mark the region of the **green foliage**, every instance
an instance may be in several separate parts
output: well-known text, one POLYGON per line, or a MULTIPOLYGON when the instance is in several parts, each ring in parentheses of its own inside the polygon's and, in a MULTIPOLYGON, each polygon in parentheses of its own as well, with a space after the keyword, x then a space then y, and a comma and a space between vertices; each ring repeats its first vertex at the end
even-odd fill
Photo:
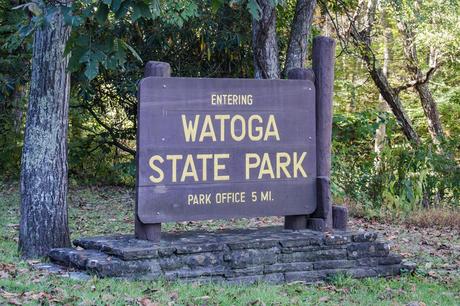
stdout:
MULTIPOLYGON (((420 205, 425 195, 429 200, 430 205, 435 206, 450 204, 459 206, 460 197, 460 169, 456 161, 446 154, 437 152, 434 146, 427 145, 421 146, 414 150, 403 146, 392 148, 385 148, 382 155, 382 168, 377 171, 374 183, 375 189, 374 194, 381 194, 383 204, 383 208, 396 212, 409 212, 421 207, 420 205)), ((447 151, 451 144, 445 144, 444 147, 447 151)))
POLYGON ((72 34, 66 47, 66 52, 71 55, 69 66, 70 72, 76 72, 83 68, 86 79, 90 81, 98 75, 101 65, 106 69, 113 70, 122 68, 126 61, 127 53, 131 53, 135 58, 140 59, 135 50, 120 37, 117 35, 119 27, 131 22, 136 22, 141 18, 152 19, 156 18, 158 14, 156 2, 134 1, 127 0, 123 1, 116 1, 104 0, 102 1, 76 1, 69 7, 63 6, 61 9, 64 15, 64 20, 73 27, 72 34))
MULTIPOLYGON (((69 65, 72 81, 69 140, 69 167, 72 180, 92 184, 134 184, 134 159, 137 106, 137 83, 142 77, 143 66, 149 59, 171 63, 173 76, 251 78, 253 74, 253 62, 251 46, 251 18, 259 18, 260 8, 256 0, 216 0, 202 1, 166 0, 77 0, 69 7, 41 1, 22 4, 14 11, 10 1, 0 0, 0 170, 3 176, 18 177, 19 173, 25 108, 31 60, 31 35, 36 28, 46 23, 56 10, 61 10, 66 23, 73 27, 66 51, 71 55, 69 65)), ((458 60, 460 41, 458 4, 439 0, 422 2, 417 8, 413 2, 388 0, 382 2, 389 16, 388 21, 394 37, 389 80, 392 86, 398 86, 410 80, 397 27, 398 19, 415 24, 420 65, 425 72, 429 67, 428 55, 432 46, 436 47, 442 64, 430 82, 430 87, 439 109, 446 139, 440 148, 434 147, 427 131, 427 123, 417 95, 411 91, 403 91, 400 96, 405 108, 423 142, 419 148, 409 147, 390 111, 377 112, 380 103, 378 93, 361 61, 338 45, 337 52, 334 106, 333 171, 334 196, 355 201, 375 212, 390 210, 400 214, 419 207, 423 199, 429 199, 433 205, 458 205, 460 179, 458 174, 460 121, 460 64, 458 60), (386 144, 378 160, 374 150, 375 130, 380 123, 386 123, 386 144)), ((277 7, 277 32, 281 63, 285 57, 296 0, 272 0, 271 4, 277 7)), ((313 26, 313 37, 329 26, 324 21, 326 6, 338 16, 355 10, 358 0, 320 2, 313 26)), ((383 58, 383 26, 377 17, 374 26, 373 48, 379 61, 383 58)), ((326 31, 331 35, 333 28, 326 31)))
POLYGON ((176 0, 163 1, 155 0, 100 0, 96 1, 86 0, 72 1, 70 5, 60 4, 48 4, 42 1, 32 2, 18 6, 17 8, 23 9, 33 15, 29 22, 21 21, 18 33, 20 37, 27 37, 37 28, 48 22, 57 10, 60 10, 64 17, 64 21, 72 27, 72 34, 66 47, 66 53, 71 55, 69 70, 74 73, 83 67, 86 79, 90 81, 98 75, 101 67, 111 70, 124 68, 128 53, 141 62, 142 60, 134 48, 127 43, 127 38, 120 35, 126 27, 136 27, 139 32, 139 23, 148 20, 155 20, 161 15, 161 20, 167 24, 182 27, 184 23, 191 18, 197 17, 197 5, 194 1, 176 0))
POLYGON ((135 183, 135 163, 133 158, 128 155, 121 154, 117 148, 106 142, 104 138, 109 136, 103 132, 97 136, 89 135, 71 138, 69 145, 69 153, 68 160, 70 165, 69 174, 73 184, 98 185, 120 185, 133 187, 135 183))
MULTIPOLYGON (((258 20, 261 18, 262 10, 257 1, 258 0, 238 0, 234 2, 242 2, 242 3, 246 2, 246 7, 249 12, 254 19, 258 20)), ((284 3, 286 1, 282 0, 269 0, 269 5, 270 3, 271 7, 275 7, 284 3)))
POLYGON ((30 43, 30 39, 24 39, 14 34, 17 30, 16 24, 20 23, 22 19, 22 14, 16 10, 12 10, 12 2, 1 0, 0 3, 0 149, 0 173, 5 177, 10 177, 17 178, 20 162, 22 143, 22 127, 24 119, 23 116, 25 105, 25 101, 27 90, 27 84, 30 67, 31 48, 30 43))
MULTIPOLYGON (((252 73, 252 62, 250 36, 247 32, 251 19, 245 7, 223 5, 215 11, 209 9, 207 4, 197 6, 197 17, 189 19, 182 28, 175 24, 168 23, 161 17, 154 20, 140 20, 136 23, 125 23, 112 29, 118 38, 118 42, 136 46, 137 52, 142 61, 137 60, 132 54, 127 54, 128 60, 123 62, 123 69, 111 69, 101 65, 96 76, 90 82, 84 74, 87 67, 71 60, 71 69, 76 69, 72 75, 73 84, 70 116, 71 120, 70 135, 70 174, 74 177, 89 183, 99 182, 104 183, 116 183, 133 182, 133 154, 124 149, 135 150, 137 102, 136 95, 137 83, 142 77, 143 63, 149 60, 165 61, 171 64, 173 75, 179 76, 224 77, 250 77, 252 73)), ((77 42, 83 46, 88 44, 87 36, 76 32, 77 42)))
POLYGON ((333 173, 333 189, 335 196, 343 199, 347 198, 360 204, 372 214, 381 211, 397 214, 404 214, 416 209, 420 209, 425 198, 429 201, 430 205, 459 205, 460 197, 460 168, 453 153, 458 145, 458 139, 452 139, 442 144, 442 152, 434 146, 429 144, 413 148, 406 143, 391 137, 396 134, 397 126, 393 119, 380 118, 378 113, 362 112, 349 115, 338 115, 334 116, 333 173), (388 142, 378 158, 373 149, 374 135, 378 125, 383 120, 386 124, 388 142))
POLYGON ((0 146, 1 150, 0 155, 0 172, 3 178, 19 178, 18 171, 20 167, 20 161, 22 149, 21 134, 19 131, 17 131, 13 121, 10 115, 0 114, 0 128, 2 131, 0 134, 0 146))

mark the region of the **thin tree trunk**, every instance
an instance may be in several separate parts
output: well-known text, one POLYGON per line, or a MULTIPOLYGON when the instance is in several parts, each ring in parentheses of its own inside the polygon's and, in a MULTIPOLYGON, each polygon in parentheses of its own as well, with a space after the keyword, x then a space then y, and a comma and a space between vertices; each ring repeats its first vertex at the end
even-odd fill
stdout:
MULTIPOLYGON (((391 57, 391 46, 393 39, 390 26, 389 26, 386 14, 385 9, 383 9, 381 19, 384 32, 383 59, 383 63, 382 72, 384 76, 388 78, 388 74, 391 57)), ((374 146, 374 152, 376 153, 375 168, 378 169, 380 165, 381 156, 381 152, 384 147, 386 139, 386 123, 380 123, 376 131, 374 146)), ((379 97, 379 111, 384 112, 388 111, 388 106, 385 100, 381 94, 379 97)))
MULTIPOLYGON (((388 79, 383 72, 382 68, 379 67, 371 46, 372 39, 371 34, 375 18, 375 14, 377 2, 376 0, 369 0, 366 9, 366 15, 364 18, 364 27, 362 30, 358 30, 356 24, 352 24, 350 33, 352 37, 354 46, 357 48, 360 56, 365 63, 367 69, 379 91, 382 96, 388 104, 402 129, 404 134, 408 140, 416 144, 420 144, 420 140, 412 124, 403 107, 399 97, 399 92, 390 86, 388 79)), ((364 5, 364 1, 360 1, 360 6, 364 5)), ((350 21, 354 23, 357 21, 350 21)))
MULTIPOLYGON (((436 103, 429 88, 428 82, 423 82, 415 85, 414 87, 418 94, 427 122, 429 132, 434 144, 439 144, 440 140, 444 138, 444 134, 439 114, 436 103)), ((404 22, 399 22, 398 27, 404 39, 403 42, 404 52, 406 59, 408 69, 414 79, 418 80, 423 79, 424 76, 419 66, 417 52, 417 47, 415 43, 415 35, 410 26, 404 22)), ((431 53, 435 49, 431 49, 430 56, 432 59, 431 53)), ((437 64, 433 63, 431 64, 435 66, 437 64)))
POLYGON ((320 21, 319 25, 320 35, 324 36, 329 37, 335 32, 335 28, 334 28, 332 20, 329 19, 328 16, 327 10, 322 10, 321 13, 320 21))
POLYGON ((404 134, 408 140, 416 144, 420 144, 420 140, 418 135, 412 126, 412 124, 403 107, 399 97, 393 88, 389 85, 388 80, 383 73, 383 71, 381 68, 377 68, 373 65, 368 58, 363 58, 366 62, 368 71, 375 84, 378 88, 380 93, 390 107, 398 122, 402 129, 404 134))
POLYGON ((64 24, 63 17, 59 10, 52 17, 50 22, 37 29, 34 35, 31 84, 28 107, 24 144, 22 156, 21 179, 21 213, 19 243, 19 248, 23 257, 29 258, 45 256, 52 247, 64 247, 70 245, 67 215, 67 139, 70 78, 67 72, 68 57, 64 56, 65 45, 70 33, 70 27, 64 24))
POLYGON ((439 114, 436 103, 434 99, 427 83, 423 83, 415 86, 415 88, 419 95, 421 103, 428 125, 428 129, 434 143, 439 145, 440 140, 444 138, 444 134, 439 114))
POLYGON ((343 67, 348 64, 347 63, 352 66, 351 80, 350 93, 350 97, 348 105, 347 103, 346 111, 350 113, 352 113, 356 111, 357 93, 357 88, 358 86, 356 84, 358 80, 357 78, 358 72, 358 64, 356 60, 352 60, 351 62, 345 62, 345 57, 342 58, 344 58, 344 62, 343 67))
POLYGON ((276 30, 276 9, 272 5, 270 0, 256 0, 261 9, 261 15, 259 20, 253 19, 253 48, 254 58, 255 78, 260 79, 276 79, 280 77, 278 54, 278 50, 276 30))
POLYGON ((312 19, 316 5, 316 0, 297 0, 294 18, 291 26, 291 30, 286 58, 286 60, 283 74, 286 75, 289 70, 293 68, 304 68, 307 57, 307 45, 311 27, 312 19))

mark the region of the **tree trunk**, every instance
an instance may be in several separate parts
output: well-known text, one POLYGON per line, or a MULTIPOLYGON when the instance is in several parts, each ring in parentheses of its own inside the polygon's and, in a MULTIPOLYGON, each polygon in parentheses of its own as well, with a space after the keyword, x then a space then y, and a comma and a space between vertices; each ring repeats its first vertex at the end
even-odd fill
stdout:
MULTIPOLYGON (((376 0, 369 0, 366 9, 366 16, 364 16, 364 28, 360 31, 356 28, 357 24, 353 24, 350 28, 350 32, 354 46, 356 47, 361 58, 365 62, 366 67, 381 95, 385 100, 391 109, 398 122, 402 129, 404 134, 408 140, 416 144, 420 144, 420 140, 412 124, 403 107, 399 97, 399 92, 390 86, 388 79, 383 72, 383 70, 377 66, 378 63, 371 47, 372 39, 371 34, 375 18, 375 14, 377 2, 376 0)), ((360 8, 364 3, 364 1, 360 1, 360 8)), ((349 20, 352 22, 356 23, 356 20, 349 20)))
MULTIPOLYGON (((389 26, 386 14, 385 9, 383 9, 381 19, 384 33, 383 58, 383 63, 382 72, 385 77, 388 78, 388 74, 389 66, 391 59, 391 55, 392 35, 390 26, 389 26)), ((381 152, 384 148, 386 137, 386 125, 384 122, 380 123, 376 131, 374 146, 374 151, 376 154, 375 167, 377 170, 380 166, 381 152)), ((388 112, 388 106, 385 100, 381 94, 379 97, 379 112, 388 112)))
POLYGON ((367 66, 369 72, 375 84, 378 88, 380 93, 390 107, 398 122, 402 129, 404 134, 408 140, 416 144, 420 144, 420 140, 418 135, 414 129, 410 120, 406 114, 399 97, 393 88, 389 85, 388 80, 383 73, 383 69, 377 68, 369 62, 368 63, 369 59, 365 59, 367 66))
POLYGON ((272 5, 270 0, 256 0, 261 9, 261 15, 259 20, 253 19, 253 46, 254 60, 255 78, 260 79, 276 79, 280 77, 278 57, 278 50, 276 30, 276 8, 272 5))
POLYGON ((316 6, 316 0, 297 0, 295 13, 291 27, 291 31, 289 41, 284 70, 284 75, 286 76, 288 71, 293 68, 304 68, 307 57, 307 50, 308 36, 310 32, 313 14, 316 6))
POLYGON ((423 83, 415 86, 415 88, 419 95, 421 103, 428 125, 428 129, 434 144, 439 144, 440 140, 444 138, 444 134, 441 123, 439 114, 436 103, 434 99, 427 83, 423 83))
POLYGON ((19 243, 19 248, 23 257, 32 258, 46 255, 51 248, 58 247, 65 247, 70 245, 66 203, 67 189, 67 138, 70 77, 67 71, 68 57, 64 56, 65 45, 70 33, 70 27, 64 24, 63 17, 59 10, 52 17, 50 22, 37 29, 34 35, 31 84, 27 115, 24 144, 22 155, 21 180, 21 213, 19 243))
MULTIPOLYGON (((427 79, 427 82, 416 83, 414 87, 418 94, 427 122, 430 135, 434 144, 439 144, 440 140, 444 138, 444 134, 441 123, 439 114, 436 103, 429 88, 427 79)), ((406 59, 407 67, 412 76, 416 80, 420 80, 424 78, 424 76, 419 66, 417 52, 417 47, 415 43, 415 35, 410 25, 405 22, 399 22, 398 25, 399 30, 403 37, 403 42, 404 52, 406 59)), ((434 50, 433 48, 430 52, 430 58, 434 58, 431 54, 434 50)), ((436 66, 436 63, 430 63, 431 65, 436 66)))
POLYGON ((357 77, 359 73, 358 69, 359 69, 357 60, 348 61, 347 62, 343 56, 344 62, 341 67, 346 67, 346 64, 351 65, 352 69, 351 76, 351 85, 349 88, 350 93, 350 97, 349 102, 346 107, 346 111, 350 113, 354 113, 356 110, 357 95, 357 91, 358 85, 355 84, 359 81, 357 77))

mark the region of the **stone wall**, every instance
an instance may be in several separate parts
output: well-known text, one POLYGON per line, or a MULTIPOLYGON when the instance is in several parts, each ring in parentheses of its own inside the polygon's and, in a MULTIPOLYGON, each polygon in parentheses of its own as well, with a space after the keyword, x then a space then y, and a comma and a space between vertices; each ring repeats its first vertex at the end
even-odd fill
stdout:
POLYGON ((412 266, 404 265, 399 255, 391 253, 388 244, 380 239, 375 232, 344 232, 324 233, 307 230, 294 231, 271 227, 254 230, 233 230, 229 231, 168 233, 164 234, 160 243, 154 243, 124 235, 84 238, 73 241, 77 248, 52 249, 49 256, 53 261, 63 265, 96 274, 102 277, 120 277, 138 279, 156 279, 198 281, 223 281, 235 283, 251 283, 259 281, 274 283, 301 281, 310 283, 325 280, 337 274, 347 274, 355 278, 398 275, 402 269, 412 269, 412 266))

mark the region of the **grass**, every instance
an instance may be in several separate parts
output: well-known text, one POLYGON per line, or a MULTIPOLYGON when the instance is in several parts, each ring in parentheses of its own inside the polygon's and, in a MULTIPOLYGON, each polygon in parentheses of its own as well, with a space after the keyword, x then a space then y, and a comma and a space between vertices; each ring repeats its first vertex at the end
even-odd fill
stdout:
POLYGON ((432 208, 427 210, 420 210, 416 212, 407 218, 406 223, 416 226, 428 228, 436 227, 437 228, 450 228, 460 230, 460 209, 436 208, 432 208))
MULTIPOLYGON (((453 263, 459 256, 455 249, 445 257, 432 255, 430 250, 425 254, 422 248, 415 259, 423 257, 421 273, 389 279, 370 279, 356 280, 345 277, 336 277, 326 284, 306 285, 299 283, 280 285, 271 285, 263 283, 252 285, 199 284, 159 281, 129 281, 118 279, 102 279, 94 277, 88 281, 77 281, 64 277, 30 269, 30 263, 19 259, 17 249, 19 199, 16 185, 0 185, 0 303, 22 304, 119 305, 166 305, 170 304, 189 305, 217 304, 222 305, 319 305, 323 304, 362 305, 403 305, 415 301, 431 305, 460 305, 460 281, 458 277, 434 277, 429 273, 431 268, 453 263), (432 262, 432 267, 426 269, 425 262, 432 262)), ((72 238, 88 235, 117 233, 130 233, 132 228, 133 191, 122 188, 105 187, 103 188, 76 188, 71 191, 69 197, 69 219, 72 238), (102 222, 103 218, 110 222, 102 222)), ((280 218, 258 218, 223 221, 189 222, 165 225, 167 230, 183 230, 200 228, 213 229, 228 227, 253 227, 282 222, 280 218)), ((376 225, 358 222, 353 225, 359 227, 371 227, 376 225)), ((420 242, 415 240, 405 244, 415 244, 420 242)), ((455 244, 457 239, 449 242, 455 244)), ((438 243, 449 243, 444 240, 438 243)))
POLYGON ((357 203, 353 201, 346 201, 349 209, 350 215, 369 220, 377 220, 381 222, 385 222, 398 223, 423 228, 452 229, 460 231, 460 208, 458 205, 452 204, 452 206, 435 206, 425 209, 419 206, 416 210, 400 212, 392 211, 386 207, 382 207, 379 209, 375 209, 366 207, 360 203, 357 203))

